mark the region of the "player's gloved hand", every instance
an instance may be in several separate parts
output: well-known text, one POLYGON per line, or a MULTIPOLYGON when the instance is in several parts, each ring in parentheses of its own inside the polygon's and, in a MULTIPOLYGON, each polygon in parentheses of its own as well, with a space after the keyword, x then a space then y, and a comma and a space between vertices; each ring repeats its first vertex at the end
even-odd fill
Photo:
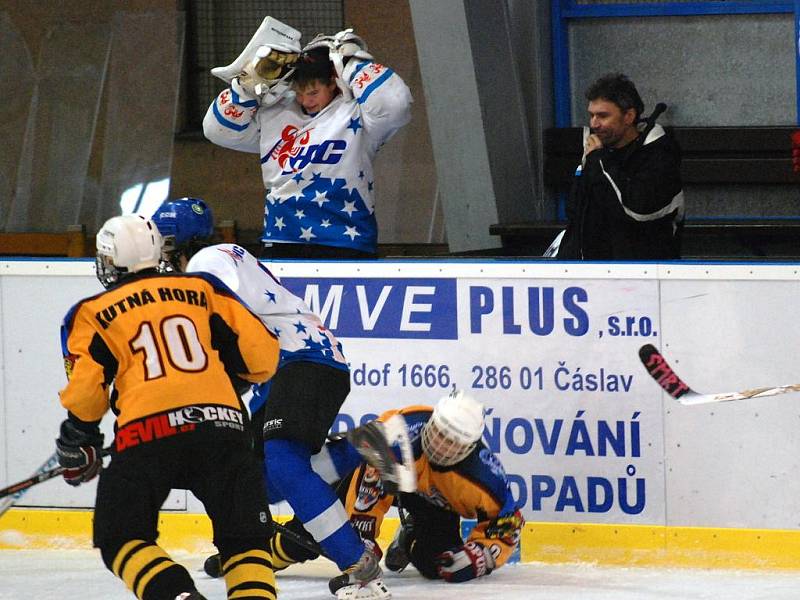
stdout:
POLYGON ((489 574, 495 567, 495 560, 489 551, 480 543, 470 541, 463 545, 445 552, 436 557, 437 571, 440 577, 448 582, 455 583, 463 582, 489 574))
POLYGON ((322 47, 327 47, 331 56, 336 55, 343 59, 349 58, 354 56, 364 60, 373 60, 373 56, 368 51, 367 45, 363 39, 354 33, 352 29, 346 29, 333 35, 319 34, 303 48, 303 53, 322 47))
POLYGON ((341 56, 346 60, 347 58, 354 57, 364 60, 373 60, 373 56, 369 52, 366 42, 359 36, 352 31, 354 30, 350 28, 339 32, 333 36, 334 44, 332 50, 341 56))
POLYGON ((73 422, 68 419, 62 422, 60 429, 60 436, 56 440, 56 451, 59 465, 66 468, 62 476, 69 485, 77 486, 94 478, 102 468, 102 452, 104 437, 96 426, 94 431, 87 432, 77 428, 73 422))
POLYGON ((232 82, 233 89, 238 94, 250 99, 260 99, 270 104, 280 98, 290 87, 286 75, 293 70, 293 66, 299 55, 294 53, 281 52, 273 49, 268 46, 260 46, 256 51, 256 56, 245 67, 243 71, 232 82))
POLYGON ((525 523, 524 517, 518 509, 512 513, 502 514, 490 522, 485 531, 486 537, 493 539, 497 539, 511 546, 516 545, 519 540, 521 530, 525 523))
POLYGON ((345 98, 352 98, 352 93, 346 82, 350 79, 346 75, 345 68, 351 57, 372 61, 374 57, 368 52, 367 45, 361 37, 353 33, 353 29, 346 29, 333 35, 319 34, 303 48, 302 54, 320 48, 327 48, 329 60, 333 64, 338 86, 345 98))
POLYGON ((796 131, 791 134, 792 149, 792 162, 793 172, 800 173, 800 130, 796 131))

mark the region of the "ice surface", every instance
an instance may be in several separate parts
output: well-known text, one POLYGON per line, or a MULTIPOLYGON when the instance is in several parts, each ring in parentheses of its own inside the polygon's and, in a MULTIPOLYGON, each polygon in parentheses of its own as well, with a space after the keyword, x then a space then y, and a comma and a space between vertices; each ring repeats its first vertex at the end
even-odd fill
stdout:
MULTIPOLYGON (((677 569, 615 568, 583 564, 563 565, 530 563, 505 566, 485 578, 462 584, 449 584, 439 581, 426 581, 412 567, 400 574, 387 573, 385 580, 395 600, 624 600, 757 600, 795 600, 800 597, 800 574, 791 572, 740 571, 677 569)), ((104 568, 97 552, 85 550, 0 550, 0 600, 44 600, 59 599, 82 600, 131 600, 135 597, 124 588, 123 584, 104 568)), ((294 566, 278 574, 279 598, 289 600, 333 598, 327 590, 327 580, 338 573, 335 566, 323 558, 311 563, 294 566)), ((190 569, 201 592, 211 600, 223 600, 226 596, 223 581, 208 578, 202 571, 203 556, 174 553, 174 558, 190 569)))

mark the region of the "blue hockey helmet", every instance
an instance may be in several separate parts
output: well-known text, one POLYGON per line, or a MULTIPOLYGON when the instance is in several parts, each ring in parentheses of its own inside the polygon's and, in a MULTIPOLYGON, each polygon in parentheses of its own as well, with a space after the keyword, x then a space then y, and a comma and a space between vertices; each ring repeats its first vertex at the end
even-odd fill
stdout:
POLYGON ((186 197, 175 200, 167 200, 162 203, 152 216, 152 220, 156 225, 164 240, 163 251, 168 261, 175 266, 178 259, 183 254, 187 259, 199 249, 211 243, 215 233, 213 215, 212 211, 202 199, 186 197))

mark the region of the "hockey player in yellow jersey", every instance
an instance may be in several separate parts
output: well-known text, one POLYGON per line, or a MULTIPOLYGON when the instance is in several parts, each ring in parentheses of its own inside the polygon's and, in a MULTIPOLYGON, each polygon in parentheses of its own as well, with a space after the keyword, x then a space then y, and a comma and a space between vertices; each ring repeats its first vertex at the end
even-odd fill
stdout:
MULTIPOLYGON (((424 577, 456 583, 487 575, 507 562, 518 544, 524 521, 511 492, 503 467, 498 458, 481 441, 484 428, 484 408, 476 400, 460 391, 455 391, 434 406, 411 406, 383 413, 378 420, 385 420, 397 414, 402 415, 408 425, 417 475, 417 492, 388 495, 377 471, 360 461, 359 457, 343 439, 330 442, 312 460, 315 470, 327 474, 330 481, 344 476, 340 490, 346 494, 346 507, 352 523, 365 540, 376 541, 385 515, 393 504, 399 507, 403 522, 385 555, 385 567, 393 571, 403 570, 410 562, 424 577), (466 540, 461 538, 461 517, 478 521, 466 540)), ((315 556, 279 532, 272 545, 276 568, 315 556)), ((293 520, 287 526, 302 535, 302 529, 293 520)))
POLYGON ((271 519, 260 467, 250 448, 246 411, 237 392, 253 383, 265 382, 276 371, 279 345, 260 320, 222 282, 208 274, 161 274, 156 271, 161 257, 162 238, 152 221, 136 214, 110 218, 97 234, 97 277, 108 290, 78 302, 63 319, 61 341, 68 381, 59 398, 68 412, 55 446, 67 483, 77 485, 99 474, 92 536, 105 564, 141 600, 202 600, 187 570, 176 562, 158 545, 158 512, 171 489, 189 489, 203 503, 213 525, 214 541, 226 566, 225 578, 229 599, 250 600, 276 599, 275 582, 268 546, 271 519), (103 438, 98 425, 109 408, 115 414, 115 437, 109 465, 102 470, 103 438))

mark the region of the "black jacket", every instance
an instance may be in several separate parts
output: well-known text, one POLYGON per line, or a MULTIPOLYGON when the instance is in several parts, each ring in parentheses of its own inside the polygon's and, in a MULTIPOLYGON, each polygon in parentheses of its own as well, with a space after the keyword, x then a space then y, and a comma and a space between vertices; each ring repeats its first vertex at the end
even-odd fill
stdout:
POLYGON ((642 143, 641 136, 621 149, 603 148, 590 153, 576 173, 567 206, 568 225, 557 255, 558 259, 599 260, 662 260, 679 258, 684 208, 680 170, 681 152, 676 143, 657 124, 642 143))

